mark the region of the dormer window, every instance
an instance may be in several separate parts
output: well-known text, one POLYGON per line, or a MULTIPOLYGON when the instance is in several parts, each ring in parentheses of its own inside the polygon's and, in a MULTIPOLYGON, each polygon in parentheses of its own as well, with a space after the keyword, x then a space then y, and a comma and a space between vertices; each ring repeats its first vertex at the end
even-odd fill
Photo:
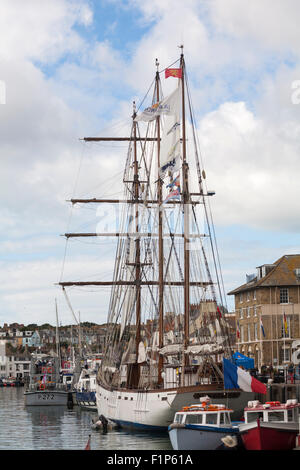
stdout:
POLYGON ((294 271, 295 275, 298 280, 300 280, 300 268, 296 268, 294 271))

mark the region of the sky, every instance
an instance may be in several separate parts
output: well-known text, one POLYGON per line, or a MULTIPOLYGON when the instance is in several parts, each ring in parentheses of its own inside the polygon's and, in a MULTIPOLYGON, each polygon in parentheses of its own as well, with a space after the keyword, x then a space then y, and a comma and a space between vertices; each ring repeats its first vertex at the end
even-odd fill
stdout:
MULTIPOLYGON (((247 274, 254 273, 259 265, 272 263, 285 254, 300 253, 299 241, 300 107, 300 31, 298 24, 300 5, 297 0, 254 0, 250 3, 242 0, 58 0, 47 2, 37 0, 1 0, 0 5, 0 269, 0 323, 55 323, 55 298, 57 302, 60 324, 71 324, 75 320, 57 283, 61 280, 108 280, 112 277, 115 242, 106 240, 71 241, 67 244, 61 235, 67 231, 82 231, 95 228, 109 209, 84 208, 81 212, 67 202, 72 197, 118 197, 121 193, 121 177, 126 155, 126 145, 84 144, 81 138, 85 136, 126 135, 130 127, 133 100, 140 105, 154 77, 156 57, 162 69, 178 59, 183 44, 203 162, 209 188, 217 192, 211 202, 223 279, 226 293, 244 283, 247 274)), ((101 323, 106 321, 109 297, 109 288, 95 289, 70 289, 70 297, 77 320, 101 323)), ((170 79, 162 82, 166 94, 174 85, 170 79)), ((229 311, 234 309, 233 297, 226 298, 229 311)))

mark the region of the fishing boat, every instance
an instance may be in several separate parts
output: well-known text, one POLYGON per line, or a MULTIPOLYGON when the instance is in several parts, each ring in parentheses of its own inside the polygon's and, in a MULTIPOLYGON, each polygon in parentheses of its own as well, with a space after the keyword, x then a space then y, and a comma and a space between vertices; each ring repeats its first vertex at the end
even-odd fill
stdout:
POLYGON ((239 430, 238 425, 231 422, 231 414, 233 410, 227 408, 225 404, 211 404, 208 396, 202 399, 202 403, 183 407, 183 409, 175 414, 174 421, 169 427, 168 430, 171 443, 174 450, 217 450, 223 448, 222 439, 228 437, 234 437, 235 444, 237 447, 239 430))
POLYGON ((82 408, 88 410, 97 412, 96 395, 96 379, 99 366, 101 362, 101 359, 87 359, 83 368, 82 369, 78 382, 76 385, 76 403, 82 408))
POLYGON ((30 406, 38 406, 63 405, 67 406, 69 401, 72 399, 72 395, 68 391, 67 386, 60 381, 60 362, 58 357, 43 355, 36 355, 32 357, 30 367, 30 381, 24 392, 25 405, 30 406))
POLYGON ((285 403, 281 403, 277 401, 269 402, 262 404, 258 401, 250 401, 244 411, 244 423, 239 425, 240 435, 246 450, 293 450, 296 446, 296 440, 299 433, 299 409, 300 405, 296 399, 290 399, 285 403))
POLYGON ((183 48, 175 67, 168 67, 160 71, 157 59, 153 87, 141 101, 150 103, 142 112, 134 101, 130 137, 84 137, 84 142, 120 141, 129 143, 123 176, 124 196, 118 200, 95 198, 84 199, 72 198, 71 204, 90 204, 113 203, 121 207, 118 230, 113 233, 65 233, 67 241, 72 237, 117 236, 117 243, 113 279, 109 281, 60 281, 70 305, 67 287, 98 286, 112 285, 108 311, 106 340, 102 363, 97 376, 96 395, 98 413, 121 426, 142 429, 167 430, 177 412, 188 403, 199 403, 199 398, 208 394, 214 404, 226 399, 235 414, 234 418, 239 419, 248 400, 254 399, 254 395, 237 389, 225 390, 221 358, 232 356, 230 329, 225 317, 226 301, 209 199, 216 193, 207 188, 205 171, 201 160, 183 48), (173 91, 164 97, 162 91, 161 74, 174 83, 173 91))

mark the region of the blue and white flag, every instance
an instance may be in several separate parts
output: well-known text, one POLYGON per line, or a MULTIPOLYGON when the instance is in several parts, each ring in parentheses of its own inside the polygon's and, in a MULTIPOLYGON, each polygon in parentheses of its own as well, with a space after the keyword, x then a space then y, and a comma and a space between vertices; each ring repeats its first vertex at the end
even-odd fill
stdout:
POLYGON ((175 91, 172 94, 172 101, 170 105, 171 110, 169 115, 165 115, 160 149, 160 163, 159 174, 160 178, 164 178, 168 172, 174 173, 174 172, 179 170, 180 166, 181 145, 180 138, 181 102, 181 87, 177 87, 175 91))
POLYGON ((172 93, 162 100, 148 107, 142 112, 135 117, 134 121, 142 121, 149 122, 155 120, 159 116, 171 116, 173 119, 173 125, 174 123, 174 116, 178 116, 178 107, 180 102, 179 100, 181 88, 177 87, 172 93))

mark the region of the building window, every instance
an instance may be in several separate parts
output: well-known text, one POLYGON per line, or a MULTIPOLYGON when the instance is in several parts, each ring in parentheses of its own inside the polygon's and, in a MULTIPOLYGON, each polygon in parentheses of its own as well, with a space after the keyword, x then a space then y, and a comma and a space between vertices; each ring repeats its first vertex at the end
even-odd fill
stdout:
POLYGON ((248 307, 247 310, 247 316, 249 319, 250 315, 250 307, 248 307))
POLYGON ((258 324, 256 323, 255 322, 254 327, 255 340, 258 340, 258 324))
POLYGON ((240 334, 241 342, 244 342, 244 326, 240 326, 240 334))
POLYGON ((280 288, 280 304, 284 304, 289 302, 288 289, 289 288, 280 288))
POLYGON ((241 307, 240 312, 240 319, 243 319, 243 310, 241 307))
POLYGON ((248 326, 248 341, 251 341, 251 328, 249 323, 248 326))
POLYGON ((280 361, 281 363, 286 362, 290 362, 290 349, 288 348, 283 348, 282 350, 281 348, 280 355, 280 361))
POLYGON ((256 318, 257 314, 257 308, 258 307, 254 306, 254 315, 256 318))
POLYGON ((244 302, 243 301, 243 295, 241 292, 239 298, 240 303, 244 302))
POLYGON ((256 290, 254 290, 253 293, 253 300, 256 300, 256 290))
POLYGON ((250 293, 248 290, 247 295, 247 301, 250 301, 250 293))

